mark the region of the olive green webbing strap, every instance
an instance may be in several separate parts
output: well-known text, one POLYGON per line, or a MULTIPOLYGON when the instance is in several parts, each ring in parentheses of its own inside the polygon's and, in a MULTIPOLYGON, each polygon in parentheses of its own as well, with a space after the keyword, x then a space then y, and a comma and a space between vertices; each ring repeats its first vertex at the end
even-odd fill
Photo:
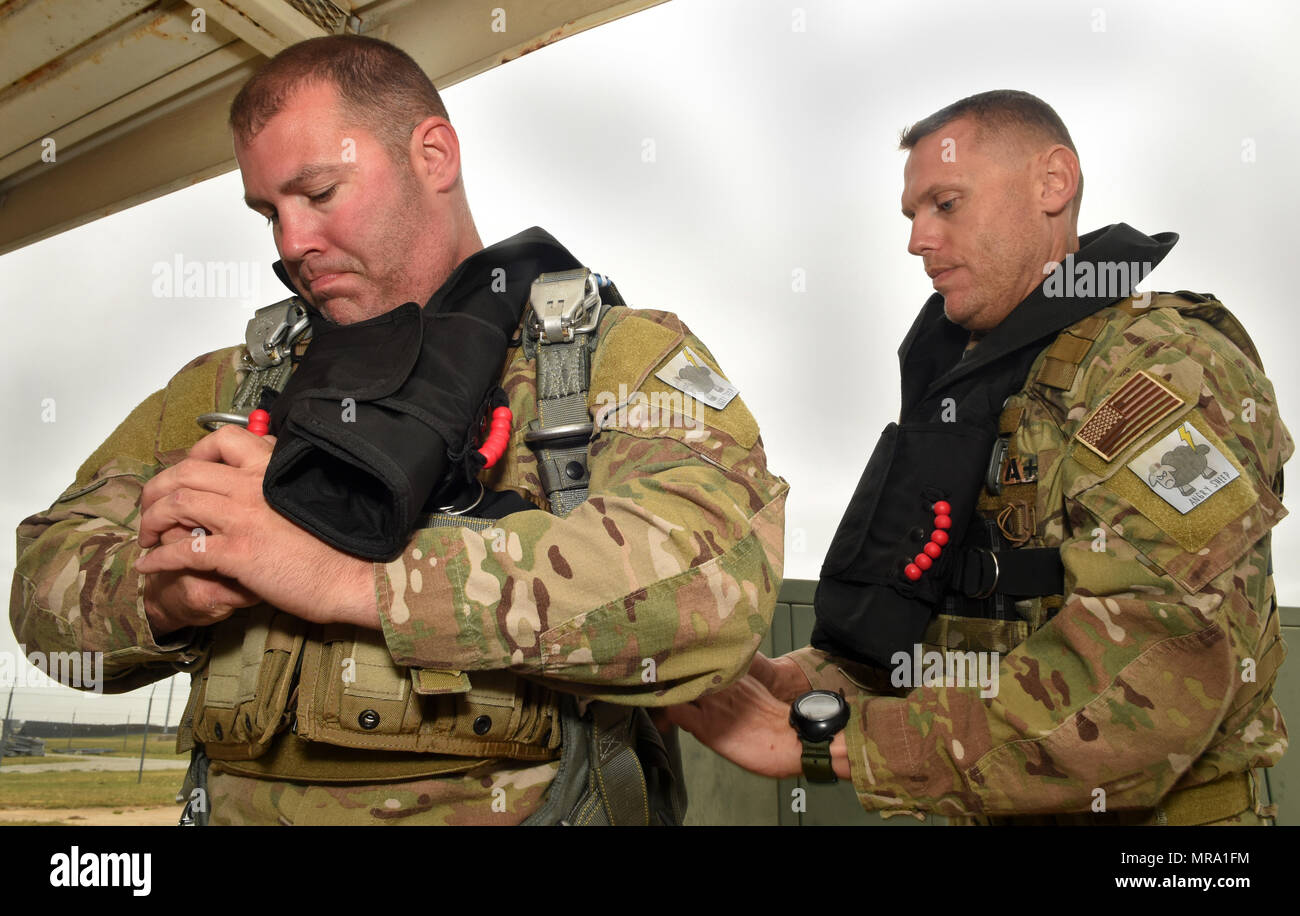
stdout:
POLYGON ((467 528, 481 533, 497 525, 500 520, 436 513, 420 518, 420 528, 467 528))
MULTIPOLYGON (((620 825, 648 825, 656 816, 662 823, 680 823, 685 807, 679 753, 667 747, 643 709, 596 702, 580 717, 570 697, 561 703, 562 746, 560 767, 543 807, 525 822, 529 824, 620 825)), ((601 320, 609 307, 622 301, 610 284, 611 302, 597 301, 593 320, 582 319, 569 340, 559 339, 556 322, 543 315, 534 322, 543 302, 564 295, 535 285, 530 300, 531 313, 525 320, 525 352, 537 360, 537 419, 530 422, 528 440, 537 458, 539 476, 553 514, 562 518, 587 499, 589 487, 588 448, 593 430, 588 406, 592 358, 601 320)), ((571 282, 587 275, 583 270, 544 275, 552 282, 571 282)))
POLYGON ((650 822, 649 801, 645 785, 645 775, 634 745, 633 714, 636 710, 598 703, 591 708, 593 723, 591 738, 592 779, 599 805, 591 805, 584 821, 578 820, 577 825, 647 826, 650 822))
POLYGON ((249 370, 236 392, 231 408, 233 412, 241 412, 247 414, 259 406, 263 389, 270 387, 278 393, 283 390, 292 372, 292 360, 286 359, 279 364, 265 368, 256 368, 249 370))
POLYGON ((589 485, 588 448, 594 431, 588 405, 592 356, 598 336, 599 325, 611 304, 621 302, 611 283, 606 286, 612 302, 602 301, 598 278, 584 267, 572 270, 540 274, 533 282, 523 323, 523 346, 525 355, 536 362, 537 418, 529 421, 525 440, 536 456, 540 479, 554 515, 564 518, 587 498, 589 485))
MULTIPOLYGON (((537 401, 539 417, 529 425, 533 431, 545 431, 590 423, 588 404, 591 348, 588 334, 576 334, 572 342, 537 343, 537 401)), ((540 479, 550 502, 552 513, 563 518, 588 497, 589 473, 587 464, 588 438, 583 436, 558 441, 565 443, 560 447, 539 447, 535 449, 540 479)))
POLYGON ((556 825, 589 826, 645 826, 651 824, 651 799, 645 771, 637 751, 637 720, 644 710, 594 702, 585 715, 578 715, 574 698, 565 696, 561 704, 562 749, 559 768, 542 806, 523 823, 528 826, 556 825))

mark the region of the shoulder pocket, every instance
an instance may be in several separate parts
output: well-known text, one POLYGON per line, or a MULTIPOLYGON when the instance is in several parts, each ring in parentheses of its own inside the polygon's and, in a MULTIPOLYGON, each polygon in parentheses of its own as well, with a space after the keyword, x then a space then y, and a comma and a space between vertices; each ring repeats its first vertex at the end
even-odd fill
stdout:
MULTIPOLYGON (((1100 473, 1079 474, 1065 492, 1066 500, 1077 504, 1144 555, 1150 565, 1170 576, 1182 589, 1193 594, 1233 565, 1287 513, 1280 501, 1269 488, 1247 473, 1202 415, 1194 411, 1190 402, 1130 448, 1105 465, 1100 473), (1141 476, 1132 469, 1134 461, 1162 442, 1180 435, 1180 431, 1213 447, 1214 464, 1227 463, 1225 468, 1207 467, 1207 471, 1235 471, 1235 478, 1211 491, 1201 501, 1183 512, 1159 491, 1172 492, 1175 483, 1141 476)), ((1100 459, 1075 441, 1070 456, 1074 462, 1093 472, 1100 459)))

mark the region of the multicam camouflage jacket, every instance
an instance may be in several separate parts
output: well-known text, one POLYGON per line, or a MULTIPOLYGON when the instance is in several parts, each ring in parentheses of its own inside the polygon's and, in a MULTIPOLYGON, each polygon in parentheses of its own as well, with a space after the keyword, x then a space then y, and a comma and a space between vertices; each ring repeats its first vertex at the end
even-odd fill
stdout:
MULTIPOLYGON (((740 397, 715 410, 661 381, 654 373, 687 347, 716 370, 710 351, 671 313, 615 308, 601 322, 588 399, 598 429, 589 448, 589 499, 563 519, 544 511, 516 513, 482 532, 460 527, 419 529, 400 558, 373 567, 387 653, 401 667, 461 672, 508 670, 547 687, 617 704, 656 706, 688 701, 742 674, 768 626, 782 579, 785 481, 769 473, 756 422, 740 397)), ((12 624, 20 641, 47 651, 103 651, 106 690, 124 692, 184 669, 202 673, 209 641, 202 634, 182 631, 175 640, 156 641, 144 612, 141 578, 135 571, 141 488, 154 474, 181 460, 202 432, 194 417, 230 404, 244 371, 239 347, 198 357, 137 408, 82 466, 73 485, 45 512, 26 519, 18 529, 18 557, 11 601, 12 624)), ((492 489, 514 488, 541 506, 547 506, 534 454, 524 442, 527 418, 537 417, 535 366, 518 346, 509 352, 501 381, 517 421, 505 457, 481 478, 492 489)), ((543 774, 518 781, 534 803, 555 771, 553 761, 543 774)), ((494 780, 477 775, 448 799, 487 794, 494 780)), ((411 796, 427 812, 429 792, 411 796)))
POLYGON ((927 811, 953 816, 1079 812, 1078 822, 1102 822, 1105 813, 1152 809, 1168 794, 1277 762, 1287 747, 1287 731, 1270 691, 1285 649, 1279 635, 1270 561, 1270 530, 1286 514, 1279 500, 1282 466, 1295 448, 1248 337, 1219 303, 1195 295, 1160 295, 1146 308, 1140 298, 1126 300, 1066 329, 1065 342, 1038 355, 1024 388, 1006 402, 1000 423, 1010 442, 1000 475, 1009 493, 981 495, 980 509, 1020 546, 1059 548, 1064 568, 1064 595, 1017 602, 1020 619, 1010 621, 938 615, 926 635, 926 651, 959 650, 989 655, 995 676, 983 686, 943 679, 953 673, 930 659, 913 666, 922 676, 901 691, 884 676, 806 648, 793 655, 815 687, 846 688, 853 711, 846 733, 853 783, 866 809, 927 811), (1155 406, 1136 423, 1122 418, 1135 397, 1155 406), (1052 360, 1073 349, 1072 365, 1063 376, 1052 360))

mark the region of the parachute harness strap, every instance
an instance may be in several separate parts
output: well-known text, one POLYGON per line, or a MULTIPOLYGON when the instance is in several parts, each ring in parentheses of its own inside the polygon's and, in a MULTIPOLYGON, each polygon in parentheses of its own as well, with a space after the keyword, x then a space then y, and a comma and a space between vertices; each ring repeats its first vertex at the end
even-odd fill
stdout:
POLYGON ((537 360, 537 394, 538 418, 531 421, 524 440, 536 454, 540 478, 553 514, 564 517, 587 498, 589 485, 588 446, 595 428, 588 408, 591 360, 604 307, 600 295, 601 278, 584 268, 540 275, 533 283, 524 322, 525 331, 523 343, 526 357, 537 360))

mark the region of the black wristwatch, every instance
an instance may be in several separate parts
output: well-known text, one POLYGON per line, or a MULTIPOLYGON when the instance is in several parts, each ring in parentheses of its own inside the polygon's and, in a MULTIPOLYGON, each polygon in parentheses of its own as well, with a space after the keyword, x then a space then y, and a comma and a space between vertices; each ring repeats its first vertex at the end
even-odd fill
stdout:
POLYGON ((803 745, 802 764, 804 775, 812 783, 834 783, 838 781, 831 762, 830 744, 835 735, 845 727, 850 717, 850 709, 842 694, 823 690, 814 690, 798 696, 791 705, 789 722, 799 736, 803 745))

